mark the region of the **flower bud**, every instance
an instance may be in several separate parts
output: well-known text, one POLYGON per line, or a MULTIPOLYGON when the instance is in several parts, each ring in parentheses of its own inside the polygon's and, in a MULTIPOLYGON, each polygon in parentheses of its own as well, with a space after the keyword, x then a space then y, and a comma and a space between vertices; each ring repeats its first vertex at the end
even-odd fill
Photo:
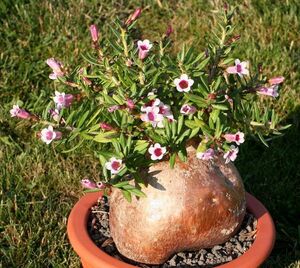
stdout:
POLYGON ((286 79, 282 76, 278 76, 280 77, 274 77, 270 79, 269 79, 268 83, 269 81, 270 85, 276 85, 281 83, 286 79))
POLYGON ((141 8, 137 8, 134 12, 135 13, 132 13, 126 21, 125 24, 126 25, 128 26, 137 19, 140 15, 142 10, 141 8))
POLYGON ((132 99, 127 99, 127 107, 132 110, 133 109, 135 108, 135 104, 132 99))
POLYGON ((97 26, 94 24, 90 26, 90 31, 91 37, 93 42, 95 43, 97 42, 99 38, 99 34, 97 26))
POLYGON ((100 127, 101 129, 109 131, 114 129, 110 124, 102 122, 101 124, 100 122, 100 127))
POLYGON ((168 27, 165 34, 167 38, 168 37, 174 32, 172 25, 168 25, 168 27))
POLYGON ((108 110, 109 112, 113 112, 120 109, 121 107, 118 105, 114 105, 108 108, 108 110))

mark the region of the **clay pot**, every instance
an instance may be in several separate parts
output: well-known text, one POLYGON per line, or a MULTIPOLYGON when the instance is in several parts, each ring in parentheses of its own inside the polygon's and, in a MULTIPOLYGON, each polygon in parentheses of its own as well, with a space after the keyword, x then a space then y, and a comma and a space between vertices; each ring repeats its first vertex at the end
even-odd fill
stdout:
POLYGON ((196 150, 192 147, 188 147, 188 158, 187 162, 176 161, 175 167, 171 169, 168 161, 156 162, 144 175, 144 179, 148 186, 141 189, 148 196, 144 198, 133 198, 131 204, 126 200, 119 189, 113 189, 110 199, 110 229, 111 235, 120 253, 131 260, 148 264, 162 264, 175 252, 197 250, 203 248, 209 248, 223 243, 236 233, 242 223, 246 208, 245 193, 242 181, 238 172, 232 163, 226 164, 221 156, 213 161, 200 160, 196 158, 196 150))
MULTIPOLYGON (((98 198, 102 195, 98 193, 89 193, 80 199, 73 208, 69 216, 67 229, 69 239, 73 248, 80 257, 84 268, 132 268, 137 267, 123 262, 110 256, 96 246, 91 239, 87 231, 87 223, 90 212, 90 208, 97 203, 98 198)), ((264 262, 271 252, 275 241, 275 229, 273 221, 269 213, 263 205, 254 197, 246 192, 247 210, 253 214, 258 219, 256 239, 250 249, 246 251, 243 255, 228 263, 218 266, 220 268, 255 268, 260 266, 264 262)))

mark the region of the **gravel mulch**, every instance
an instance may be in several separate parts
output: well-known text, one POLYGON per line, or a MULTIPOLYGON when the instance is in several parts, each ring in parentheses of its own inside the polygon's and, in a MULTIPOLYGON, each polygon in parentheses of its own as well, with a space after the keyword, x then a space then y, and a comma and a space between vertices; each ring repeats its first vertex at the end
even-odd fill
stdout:
POLYGON ((245 251, 249 249, 255 240, 257 221, 253 215, 247 212, 239 232, 227 242, 209 249, 202 249, 197 251, 185 252, 180 252, 170 257, 164 264, 158 265, 148 265, 132 261, 121 255, 118 251, 110 235, 109 224, 109 207, 107 197, 102 197, 98 202, 98 204, 91 208, 91 213, 88 222, 88 230, 91 238, 97 246, 110 255, 116 258, 133 265, 144 268, 161 268, 178 267, 185 268, 192 267, 207 268, 216 266, 230 261, 242 255, 245 251))

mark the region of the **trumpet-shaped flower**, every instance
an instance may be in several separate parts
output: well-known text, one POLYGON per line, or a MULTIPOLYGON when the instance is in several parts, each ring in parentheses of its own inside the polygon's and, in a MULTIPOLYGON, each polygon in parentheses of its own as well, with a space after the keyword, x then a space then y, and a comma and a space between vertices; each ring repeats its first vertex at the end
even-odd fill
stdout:
POLYGON ((145 113, 141 114, 141 120, 145 122, 150 122, 152 125, 154 127, 158 126, 159 127, 163 127, 163 120, 164 116, 163 115, 158 112, 160 112, 160 108, 157 106, 153 106, 155 107, 148 107, 145 109, 145 113))
POLYGON ((179 77, 181 78, 176 78, 174 81, 174 83, 176 87, 179 92, 189 92, 191 88, 191 87, 194 83, 194 80, 189 78, 186 74, 183 74, 179 77))
POLYGON ((139 52, 139 58, 142 60, 147 57, 148 54, 153 45, 152 45, 148 39, 146 39, 142 41, 140 39, 137 43, 139 52))
POLYGON ((150 146, 148 150, 148 152, 149 152, 151 156, 151 160, 161 160, 166 152, 166 147, 162 147, 159 143, 155 143, 155 144, 150 146))
POLYGON ((62 64, 58 61, 57 61, 53 58, 48 58, 46 62, 51 69, 52 69, 53 73, 52 72, 49 76, 50 79, 54 80, 58 78, 59 77, 63 77, 64 75, 64 73, 62 69, 63 68, 62 64))
POLYGON ((238 151, 239 153, 239 148, 232 145, 230 148, 230 150, 225 153, 223 157, 225 160, 225 162, 226 164, 230 162, 231 161, 235 161, 235 160, 237 157, 238 151))
POLYGON ((54 131, 52 126, 48 126, 48 128, 46 128, 42 129, 41 134, 41 140, 47 144, 50 144, 53 140, 57 140, 61 139, 62 135, 62 133, 58 131, 54 131))
POLYGON ((110 170, 111 174, 116 174, 121 170, 123 166, 122 161, 121 159, 116 159, 115 157, 111 157, 109 161, 105 163, 105 166, 107 170, 110 170))
POLYGON ((249 65, 248 61, 244 61, 242 62, 238 59, 236 59, 235 62, 235 66, 231 66, 226 69, 227 73, 232 74, 238 74, 241 78, 244 75, 249 75, 248 65, 249 65))
POLYGON ((245 141, 244 137, 244 133, 239 131, 235 134, 233 134, 229 133, 224 135, 224 137, 226 140, 226 141, 230 142, 234 142, 238 145, 239 145, 245 141))
POLYGON ((60 109, 65 108, 70 107, 74 99, 74 96, 71 94, 66 94, 62 92, 62 93, 55 91, 55 95, 53 99, 56 105, 57 110, 62 110, 60 109))
POLYGON ((208 160, 213 159, 214 155, 215 155, 215 151, 211 148, 208 149, 204 152, 198 152, 196 155, 196 157, 202 160, 208 160))
POLYGON ((26 110, 22 109, 17 105, 13 105, 13 107, 10 111, 11 117, 17 117, 23 119, 29 119, 31 117, 30 112, 29 114, 26 110))
POLYGON ((92 181, 91 181, 88 179, 82 179, 81 182, 82 187, 83 187, 87 189, 93 189, 98 188, 96 183, 92 181))
POLYGON ((278 76, 280 77, 274 77, 268 80, 269 84, 272 85, 277 85, 282 83, 285 79, 283 76, 278 76))
POLYGON ((197 110, 195 107, 187 104, 185 104, 181 107, 180 112, 181 113, 185 115, 194 114, 197 110))
POLYGON ((257 92, 257 94, 263 95, 270 96, 275 98, 279 96, 278 89, 278 85, 273 85, 269 87, 261 87, 257 92))

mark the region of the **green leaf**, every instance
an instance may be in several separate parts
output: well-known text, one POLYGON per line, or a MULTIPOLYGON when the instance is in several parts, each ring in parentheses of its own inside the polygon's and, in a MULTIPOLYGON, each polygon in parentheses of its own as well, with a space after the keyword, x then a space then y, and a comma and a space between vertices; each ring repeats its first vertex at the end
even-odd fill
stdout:
POLYGON ((113 187, 118 188, 122 188, 127 185, 129 185, 129 182, 127 181, 121 181, 123 182, 119 182, 115 184, 113 184, 113 187))
POLYGON ((100 189, 96 188, 94 189, 90 189, 84 190, 84 193, 88 193, 99 192, 102 190, 100 189))
POLYGON ((146 194, 140 190, 136 188, 132 189, 131 188, 130 193, 131 193, 139 197, 146 197, 146 194))
POLYGON ((257 133, 257 134, 262 143, 267 147, 269 147, 266 141, 260 132, 257 133))
POLYGON ((101 143, 106 143, 113 142, 114 139, 118 137, 119 134, 115 131, 109 131, 105 132, 102 132, 97 135, 94 137, 94 141, 101 143))
POLYGON ((226 105, 222 104, 212 104, 212 108, 213 107, 220 110, 228 110, 229 109, 226 105))
POLYGON ((196 104, 197 104, 198 107, 207 107, 207 103, 206 103, 205 99, 204 99, 201 97, 194 94, 191 94, 187 93, 183 96, 188 100, 191 101, 196 104))
POLYGON ((218 117, 219 117, 220 111, 219 109, 214 109, 210 114, 210 116, 211 120, 215 123, 218 117))
POLYGON ((208 63, 210 59, 210 57, 209 57, 205 59, 197 66, 197 70, 202 70, 208 63))
MULTIPOLYGON (((89 126, 99 114, 101 111, 101 109, 98 109, 90 119, 87 124, 87 126, 89 126)), ((99 128, 99 125, 98 126, 99 128)))
POLYGON ((80 117, 78 124, 77 122, 77 127, 80 128, 81 128, 81 127, 89 115, 91 113, 88 111, 86 111, 81 118, 80 117))
POLYGON ((134 151, 139 152, 137 153, 143 154, 145 153, 149 145, 148 141, 144 140, 137 140, 137 141, 134 147, 134 151))
POLYGON ((181 132, 183 126, 184 120, 184 116, 182 115, 181 114, 178 118, 177 132, 178 136, 181 132))
POLYGON ((85 140, 80 140, 80 142, 75 146, 68 150, 65 150, 61 152, 63 153, 68 153, 73 151, 80 147, 84 141, 85 140))
POLYGON ((125 190, 121 190, 123 195, 128 202, 131 203, 132 199, 131 194, 130 192, 125 190))
POLYGON ((266 125, 264 123, 254 122, 256 121, 252 121, 251 120, 250 125, 254 126, 258 126, 262 127, 266 125))

